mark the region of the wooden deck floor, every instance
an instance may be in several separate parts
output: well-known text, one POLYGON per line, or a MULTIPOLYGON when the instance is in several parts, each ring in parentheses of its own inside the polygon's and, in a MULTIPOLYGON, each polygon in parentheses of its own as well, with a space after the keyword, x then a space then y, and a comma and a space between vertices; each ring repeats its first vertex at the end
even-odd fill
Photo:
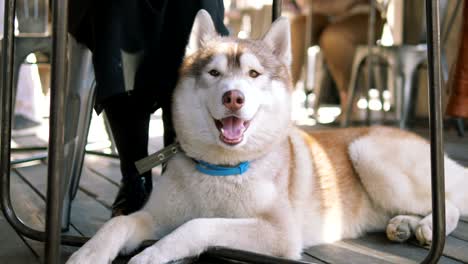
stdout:
MULTIPOLYGON (((71 216, 71 227, 67 234, 83 236, 92 236, 96 231, 110 216, 110 206, 117 192, 120 179, 119 165, 118 160, 91 155, 87 155, 78 193, 74 201, 71 216)), ((403 244, 389 242, 383 233, 373 233, 359 239, 346 240, 331 244, 313 247, 306 250, 303 255, 304 260, 319 263, 418 263, 428 254, 428 248, 419 246, 415 241, 403 244)), ((29 166, 17 167, 11 170, 11 190, 14 207, 17 213, 25 223, 36 229, 43 229, 45 222, 46 165, 43 161, 29 166)), ((43 251, 43 244, 20 236, 9 226, 4 217, 0 213, 0 262, 5 264, 42 263, 43 251)), ((440 263, 468 263, 468 219, 462 219, 456 230, 448 237, 443 256, 440 263)), ((446 137, 446 149, 450 156, 468 167, 468 137, 461 139, 455 136, 453 132, 447 132, 446 137)), ((45 144, 38 139, 33 137, 14 137, 16 144, 23 146, 45 144)), ((77 248, 71 247, 62 247, 62 257, 64 261, 77 248)), ((161 144, 161 137, 151 138, 150 150, 156 150, 161 144)), ((220 263, 203 260, 199 263, 220 263)), ((417 131, 422 134, 427 133, 423 128, 417 131)), ((22 156, 16 153, 15 158, 22 156)), ((117 263, 126 263, 122 260, 117 263)))

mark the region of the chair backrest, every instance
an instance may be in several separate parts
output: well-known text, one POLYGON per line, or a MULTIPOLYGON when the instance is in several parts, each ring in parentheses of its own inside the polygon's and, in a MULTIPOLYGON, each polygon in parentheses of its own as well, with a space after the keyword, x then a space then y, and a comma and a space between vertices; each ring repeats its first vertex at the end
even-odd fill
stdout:
POLYGON ((18 29, 20 33, 48 33, 48 27, 49 5, 49 0, 17 0, 16 11, 16 15, 18 22, 18 29))

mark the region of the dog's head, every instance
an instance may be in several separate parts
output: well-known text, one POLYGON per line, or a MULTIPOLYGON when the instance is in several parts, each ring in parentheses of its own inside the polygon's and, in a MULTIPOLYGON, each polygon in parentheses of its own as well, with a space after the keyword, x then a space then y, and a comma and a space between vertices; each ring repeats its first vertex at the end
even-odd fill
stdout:
POLYGON ((206 11, 200 10, 196 16, 192 30, 186 55, 180 71, 180 78, 174 94, 173 117, 177 138, 188 156, 216 164, 236 164, 243 161, 256 159, 285 137, 290 123, 290 99, 291 85, 289 69, 291 61, 289 21, 283 17, 275 21, 261 40, 247 40, 217 35, 212 19, 206 11))

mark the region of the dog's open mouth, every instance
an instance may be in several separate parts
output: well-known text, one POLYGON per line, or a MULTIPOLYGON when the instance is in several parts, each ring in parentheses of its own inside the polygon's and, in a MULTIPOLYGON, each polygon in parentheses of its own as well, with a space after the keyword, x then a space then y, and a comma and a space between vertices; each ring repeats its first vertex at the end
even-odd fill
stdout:
POLYGON ((215 120, 216 127, 220 132, 220 140, 229 145, 235 145, 239 143, 243 140, 244 133, 247 129, 249 127, 250 121, 244 120, 240 118, 234 116, 230 116, 219 120, 215 120))

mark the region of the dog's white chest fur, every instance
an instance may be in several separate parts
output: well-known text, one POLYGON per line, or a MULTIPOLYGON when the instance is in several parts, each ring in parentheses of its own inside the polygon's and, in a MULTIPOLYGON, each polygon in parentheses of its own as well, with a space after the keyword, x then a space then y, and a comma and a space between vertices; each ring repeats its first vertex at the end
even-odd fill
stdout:
MULTIPOLYGON (((204 174, 196 170, 194 161, 188 158, 183 154, 179 154, 170 162, 164 175, 156 179, 153 194, 146 208, 158 217, 158 221, 161 225, 161 232, 157 232, 158 236, 163 236, 181 224, 192 219, 203 217, 210 218, 249 218, 263 213, 269 210, 277 198, 279 189, 274 184, 275 177, 279 177, 277 170, 281 171, 279 163, 271 163, 272 157, 255 161, 243 175, 223 176, 213 176, 204 174)), ((270 155, 278 155, 273 153, 270 155)))

